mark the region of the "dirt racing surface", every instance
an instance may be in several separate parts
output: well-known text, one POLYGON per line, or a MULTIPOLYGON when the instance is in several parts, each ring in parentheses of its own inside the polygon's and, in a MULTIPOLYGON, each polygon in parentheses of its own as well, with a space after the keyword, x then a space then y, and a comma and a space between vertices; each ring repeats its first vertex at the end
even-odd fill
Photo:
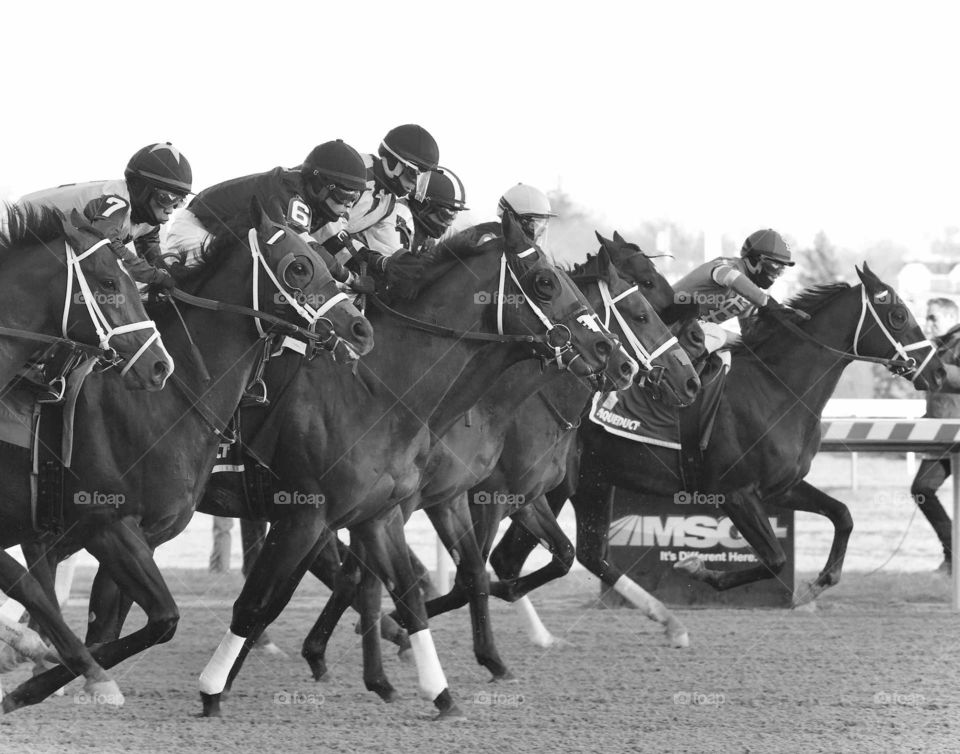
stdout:
MULTIPOLYGON (((299 656, 299 645, 327 594, 315 581, 305 582, 269 634, 290 654, 286 660, 251 654, 219 719, 201 719, 197 677, 227 628, 240 577, 174 570, 166 572, 182 609, 176 639, 113 669, 127 701, 121 710, 86 703, 79 680, 69 686, 65 695, 0 718, 0 751, 27 754, 56 751, 141 752, 413 752, 649 751, 654 752, 791 752, 960 751, 960 616, 949 611, 949 580, 930 574, 847 574, 842 585, 822 596, 816 611, 690 609, 676 612, 690 629, 690 649, 668 649, 657 626, 633 611, 596 608, 599 582, 581 572, 533 597, 548 628, 575 646, 545 651, 531 646, 511 606, 491 602, 501 655, 520 680, 494 685, 473 658, 466 610, 431 621, 437 647, 453 692, 468 718, 465 722, 434 722, 432 705, 417 698, 415 669, 386 650, 386 670, 403 698, 388 706, 362 687, 360 639, 353 633, 353 616, 338 629, 328 655, 334 681, 316 684, 299 656)), ((79 632, 87 611, 74 599, 66 617, 79 632)), ((6 690, 30 674, 27 666, 1 677, 6 690)), ((83 569, 74 596, 85 598, 93 572, 83 569)), ((144 616, 134 610, 128 627, 140 626, 144 616)))

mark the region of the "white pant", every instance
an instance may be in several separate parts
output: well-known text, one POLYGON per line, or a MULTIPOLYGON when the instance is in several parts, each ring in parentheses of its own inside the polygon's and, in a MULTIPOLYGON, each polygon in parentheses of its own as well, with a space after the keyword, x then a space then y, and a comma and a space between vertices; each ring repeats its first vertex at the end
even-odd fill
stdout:
POLYGON ((165 227, 165 238, 161 238, 162 258, 166 264, 183 264, 186 268, 195 267, 203 262, 203 252, 208 248, 214 237, 197 219, 195 215, 187 209, 182 209, 175 213, 165 227))
POLYGON ((705 347, 707 352, 711 353, 723 348, 730 348, 739 343, 741 339, 739 334, 723 327, 719 324, 701 321, 701 325, 705 338, 705 347))

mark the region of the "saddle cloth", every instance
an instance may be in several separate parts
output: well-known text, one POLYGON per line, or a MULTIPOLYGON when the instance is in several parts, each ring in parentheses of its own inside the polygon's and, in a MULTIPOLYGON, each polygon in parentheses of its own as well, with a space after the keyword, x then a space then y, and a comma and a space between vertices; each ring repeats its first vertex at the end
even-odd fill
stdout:
POLYGON ((645 387, 633 385, 623 391, 594 395, 588 419, 609 433, 633 441, 680 451, 685 443, 697 443, 701 451, 707 446, 722 392, 724 377, 729 368, 729 360, 716 353, 710 355, 700 373, 701 389, 695 402, 690 406, 683 408, 665 405, 663 401, 654 399, 645 387))

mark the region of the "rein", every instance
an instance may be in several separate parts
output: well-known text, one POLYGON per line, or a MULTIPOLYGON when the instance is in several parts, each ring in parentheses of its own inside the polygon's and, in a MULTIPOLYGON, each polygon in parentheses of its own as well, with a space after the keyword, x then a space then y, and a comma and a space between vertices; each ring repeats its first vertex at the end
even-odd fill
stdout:
POLYGON ((914 371, 921 372, 937 350, 929 340, 925 340, 905 346, 894 339, 883 324, 875 310, 868 300, 865 287, 861 287, 861 311, 856 331, 852 352, 835 348, 821 342, 803 330, 785 316, 777 316, 777 321, 787 329, 802 339, 813 344, 822 349, 847 359, 880 364, 892 369, 905 372, 914 371), (900 359, 868 356, 857 353, 857 347, 867 311, 871 313, 877 325, 892 344, 900 359), (909 356, 908 351, 928 346, 932 350, 918 370, 916 360, 909 356))

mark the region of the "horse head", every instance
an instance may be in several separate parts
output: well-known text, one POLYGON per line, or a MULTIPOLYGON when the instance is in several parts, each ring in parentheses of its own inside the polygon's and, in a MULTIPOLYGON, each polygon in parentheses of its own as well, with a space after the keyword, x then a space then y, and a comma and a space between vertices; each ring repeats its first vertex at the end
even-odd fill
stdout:
POLYGON ((319 345, 331 352, 336 360, 351 363, 373 349, 373 328, 352 302, 352 296, 340 291, 329 270, 334 264, 332 257, 320 247, 311 244, 289 227, 270 219, 254 195, 250 209, 251 229, 248 234, 249 247, 254 258, 254 306, 302 326, 319 337, 319 345), (259 273, 261 260, 267 279, 259 291, 259 273))
POLYGON ((74 209, 69 220, 61 215, 65 245, 67 277, 67 295, 62 314, 63 337, 75 337, 83 342, 99 344, 104 351, 104 360, 109 363, 127 362, 121 372, 128 389, 160 390, 174 369, 173 361, 163 344, 155 325, 145 312, 137 285, 119 263, 119 259, 126 251, 118 239, 119 228, 107 218, 99 218, 91 223, 74 209))
POLYGON ((939 389, 943 384, 946 374, 935 345, 926 338, 911 312, 894 289, 882 282, 864 262, 863 269, 855 268, 861 283, 861 312, 854 339, 854 354, 889 359, 888 368, 911 381, 918 390, 939 389))
MULTIPOLYGON (((569 368, 573 374, 584 377, 598 377, 604 374, 619 390, 631 383, 638 370, 636 362, 620 348, 617 339, 602 325, 586 299, 567 274, 553 266, 537 246, 520 251, 510 240, 506 240, 496 301, 498 324, 508 315, 518 318, 516 325, 521 331, 540 332, 537 341, 541 354, 557 361, 558 366, 569 368), (504 294, 508 270, 520 294, 511 298, 504 294), (531 315, 540 322, 531 321, 531 315)), ((507 234, 515 239, 523 236, 507 234)))
POLYGON ((675 302, 675 294, 673 288, 656 268, 651 258, 644 253, 638 245, 626 241, 618 232, 614 231, 612 240, 604 237, 598 232, 594 232, 601 246, 601 250, 606 251, 610 259, 624 277, 639 286, 639 291, 660 315, 675 302))
POLYGON ((629 352, 642 365, 640 374, 643 384, 662 396, 668 405, 688 405, 694 400, 700 388, 700 382, 691 359, 659 317, 651 304, 640 291, 637 283, 632 284, 621 277, 606 248, 602 246, 597 256, 597 269, 596 288, 590 285, 588 297, 602 315, 605 326, 610 327, 627 343, 629 352))

